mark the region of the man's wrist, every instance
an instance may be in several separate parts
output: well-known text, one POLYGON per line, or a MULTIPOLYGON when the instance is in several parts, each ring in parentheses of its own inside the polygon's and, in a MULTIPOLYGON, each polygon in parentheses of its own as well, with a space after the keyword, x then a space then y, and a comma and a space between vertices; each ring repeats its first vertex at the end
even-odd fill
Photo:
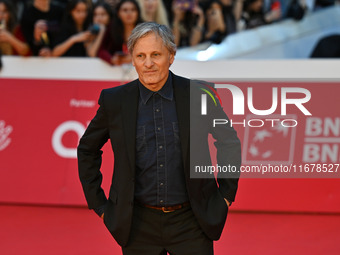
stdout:
POLYGON ((225 197, 224 199, 229 208, 231 206, 231 202, 229 202, 225 197))
POLYGON ((104 213, 105 205, 101 205, 103 206, 100 206, 94 209, 95 213, 100 217, 102 217, 104 213))

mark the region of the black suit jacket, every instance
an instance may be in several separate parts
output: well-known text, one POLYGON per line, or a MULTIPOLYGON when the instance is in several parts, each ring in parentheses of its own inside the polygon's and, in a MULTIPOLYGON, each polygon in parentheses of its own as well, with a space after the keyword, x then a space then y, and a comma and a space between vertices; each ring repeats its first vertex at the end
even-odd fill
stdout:
MULTIPOLYGON (((134 200, 135 166, 135 147, 137 112, 139 96, 138 81, 136 80, 125 85, 103 90, 100 96, 99 103, 100 107, 81 139, 78 148, 78 160, 79 174, 89 209, 97 208, 105 204, 104 223, 120 246, 125 246, 128 241, 131 225, 134 200), (101 187, 102 177, 100 170, 102 152, 100 148, 110 139, 114 156, 114 170, 108 200, 101 187)), ((190 80, 170 73, 172 77, 179 127, 180 138, 187 190, 191 206, 196 219, 207 236, 213 240, 219 239, 226 220, 228 208, 223 198, 227 198, 230 202, 234 201, 238 182, 237 178, 230 179, 218 178, 218 184, 214 178, 204 178, 196 179, 190 178, 190 84, 190 80)), ((240 143, 233 128, 224 126, 212 131, 207 123, 206 127, 200 127, 201 132, 211 132, 216 140, 215 144, 218 150, 217 158, 220 164, 230 164, 240 166, 240 143)), ((199 145, 204 149, 200 152, 210 161, 208 145, 207 141, 200 141, 199 145)), ((219 118, 226 117, 221 108, 210 108, 215 110, 219 118)))

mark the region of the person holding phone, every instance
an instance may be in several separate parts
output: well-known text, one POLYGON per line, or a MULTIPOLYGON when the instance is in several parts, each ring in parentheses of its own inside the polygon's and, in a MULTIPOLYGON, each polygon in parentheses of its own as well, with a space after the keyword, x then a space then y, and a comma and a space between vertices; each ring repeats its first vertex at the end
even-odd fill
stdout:
POLYGON ((93 10, 93 24, 91 28, 92 34, 93 34, 88 45, 87 50, 88 56, 93 57, 97 57, 98 51, 101 45, 105 35, 105 32, 108 30, 110 22, 112 21, 113 15, 113 11, 110 5, 107 3, 103 1, 99 1, 94 5, 93 10))
POLYGON ((222 40, 226 35, 227 27, 224 20, 223 16, 222 7, 221 3, 216 0, 211 2, 206 12, 206 28, 204 38, 205 40, 210 41, 214 43, 220 43, 222 40))
POLYGON ((66 10, 65 16, 61 28, 60 33, 57 39, 57 44, 54 48, 52 52, 52 56, 87 56, 86 45, 91 35, 91 31, 87 30, 90 22, 89 17, 90 7, 87 0, 71 0, 68 4, 66 10))
POLYGON ((173 17, 172 30, 175 37, 175 42, 178 47, 191 46, 196 45, 202 41, 203 37, 205 18, 204 13, 200 6, 194 1, 190 0, 177 0, 173 2, 172 10, 173 8, 173 17))

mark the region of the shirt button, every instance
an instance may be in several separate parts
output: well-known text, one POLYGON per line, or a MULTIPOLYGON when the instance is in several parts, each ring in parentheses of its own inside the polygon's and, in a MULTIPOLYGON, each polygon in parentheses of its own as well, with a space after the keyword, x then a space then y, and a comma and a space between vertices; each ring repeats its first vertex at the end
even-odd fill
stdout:
POLYGON ((160 186, 163 186, 163 183, 160 183, 160 186))
POLYGON ((161 200, 160 199, 160 203, 163 203, 165 201, 161 200))
POLYGON ((156 112, 159 112, 160 110, 161 109, 156 109, 156 112))
POLYGON ((161 127, 159 127, 156 129, 160 131, 161 129, 161 127))
POLYGON ((158 165, 161 167, 163 167, 163 164, 158 165))
POLYGON ((164 147, 161 145, 160 144, 159 149, 162 149, 164 147))

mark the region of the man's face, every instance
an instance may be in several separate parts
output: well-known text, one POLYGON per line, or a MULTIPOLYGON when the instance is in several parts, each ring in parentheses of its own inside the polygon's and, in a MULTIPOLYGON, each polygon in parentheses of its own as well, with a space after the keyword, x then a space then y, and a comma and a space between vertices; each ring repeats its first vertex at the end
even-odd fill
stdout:
POLYGON ((147 88, 152 91, 156 91, 160 90, 165 83, 168 77, 170 65, 174 62, 174 54, 169 52, 169 51, 165 46, 161 38, 153 33, 150 33, 144 37, 140 38, 135 45, 132 54, 132 62, 138 74, 140 82, 147 88))

